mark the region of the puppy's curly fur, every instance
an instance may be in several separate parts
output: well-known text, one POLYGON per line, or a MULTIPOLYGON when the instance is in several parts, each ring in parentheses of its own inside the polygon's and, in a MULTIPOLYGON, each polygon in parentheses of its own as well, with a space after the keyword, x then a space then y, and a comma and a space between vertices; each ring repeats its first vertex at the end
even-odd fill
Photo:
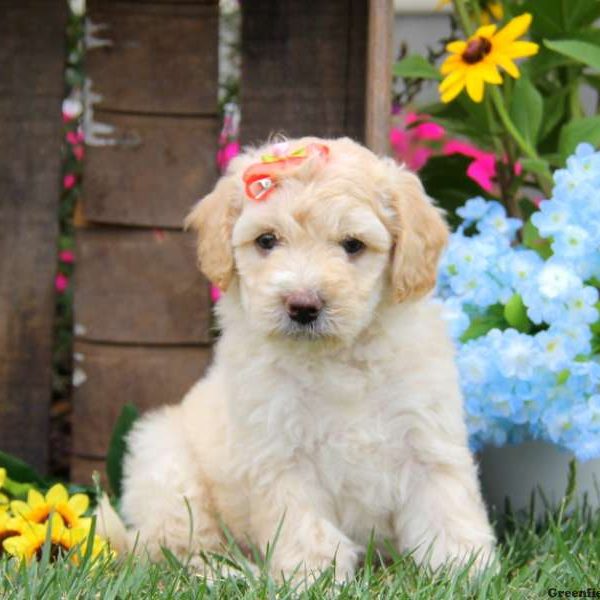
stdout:
POLYGON ((122 504, 125 521, 153 557, 158 557, 161 543, 183 556, 191 550, 218 550, 222 543, 221 520, 241 543, 249 540, 263 551, 281 526, 272 560, 274 574, 290 574, 298 567, 314 573, 335 560, 338 578, 350 577, 372 532, 377 543, 390 539, 399 551, 413 551, 416 558, 435 567, 449 560, 464 562, 475 552, 477 565, 485 565, 493 554, 494 538, 482 501, 474 462, 469 450, 453 350, 437 306, 429 297, 448 232, 440 212, 429 202, 417 177, 388 159, 380 158, 349 139, 324 140, 307 138, 289 141, 292 151, 313 142, 329 145, 329 160, 310 159, 283 175, 275 191, 263 202, 250 201, 244 194, 242 172, 270 148, 251 149, 233 161, 213 192, 196 205, 186 223, 198 232, 199 263, 205 275, 226 292, 216 307, 223 333, 216 346, 214 364, 177 407, 166 407, 144 417, 129 436, 122 504), (307 324, 293 321, 285 301, 299 291, 322 299, 317 319, 307 324), (276 236, 273 249, 258 248, 255 240, 264 233, 276 236), (358 239, 365 247, 354 254, 344 250, 343 240, 358 239))

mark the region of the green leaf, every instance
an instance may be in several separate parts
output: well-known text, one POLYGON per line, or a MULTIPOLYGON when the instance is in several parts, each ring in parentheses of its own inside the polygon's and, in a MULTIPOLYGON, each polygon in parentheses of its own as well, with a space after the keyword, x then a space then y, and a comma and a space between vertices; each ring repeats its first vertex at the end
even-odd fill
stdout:
POLYGON ((132 404, 124 405, 113 430, 106 461, 106 468, 109 481, 112 491, 119 499, 122 492, 123 459, 126 451, 126 437, 131 430, 135 422, 139 417, 139 410, 132 404))
POLYGON ((0 467, 5 468, 10 479, 19 483, 27 483, 34 484, 41 487, 47 487, 51 481, 44 478, 32 467, 23 461, 11 455, 0 451, 0 467))
POLYGON ((433 79, 440 81, 442 77, 438 70, 421 55, 410 55, 401 60, 394 65, 393 71, 395 76, 406 78, 433 79))
POLYGON ((473 160, 472 158, 457 154, 458 155, 432 157, 418 173, 428 194, 437 201, 438 205, 448 212, 448 219, 453 227, 458 225, 460 221, 455 214, 455 210, 464 204, 467 199, 484 193, 478 184, 467 176, 466 172, 468 167, 473 160))
POLYGON ((574 119, 564 126, 560 133, 559 142, 559 152, 563 162, 572 154, 579 143, 583 142, 587 142, 595 146, 600 145, 600 114, 592 117, 586 117, 574 119))
POLYGON ((563 369, 563 370, 558 373, 557 372, 556 381, 557 385, 563 385, 567 382, 569 378, 571 373, 568 369, 563 369))
POLYGON ((522 166, 525 171, 538 175, 551 177, 551 173, 548 162, 542 159, 536 159, 524 158, 519 160, 519 162, 522 166))
POLYGON ((570 89, 566 88, 548 96, 544 99, 543 120, 542 119, 541 130, 539 136, 539 140, 545 140, 547 136, 551 134, 555 128, 562 120, 566 118, 567 106, 567 97, 570 89))
POLYGON ((529 78, 524 75, 515 82, 511 99, 510 110, 510 114, 519 131, 523 133, 529 142, 534 145, 538 138, 542 121, 543 111, 543 100, 541 95, 529 78))
POLYGON ((577 29, 595 22, 600 16, 600 2, 597 0, 570 0, 568 8, 565 15, 569 29, 577 29))
POLYGON ((523 245, 528 248, 537 252, 542 258, 547 259, 552 255, 552 250, 550 244, 550 240, 541 237, 540 233, 529 219, 524 225, 522 229, 522 237, 523 245))
POLYGON ((551 40, 545 39, 544 45, 554 51, 586 65, 596 70, 600 70, 600 46, 591 43, 575 40, 551 40))
POLYGON ((464 343, 470 340, 478 338, 486 334, 491 330, 495 328, 506 329, 506 322, 504 316, 504 307, 499 303, 488 308, 485 314, 471 317, 471 321, 469 327, 461 337, 461 342, 464 343))
POLYGON ((521 294, 514 294, 507 302, 504 308, 504 317, 510 326, 523 333, 527 333, 531 330, 532 324, 527 315, 526 308, 520 295, 521 294))

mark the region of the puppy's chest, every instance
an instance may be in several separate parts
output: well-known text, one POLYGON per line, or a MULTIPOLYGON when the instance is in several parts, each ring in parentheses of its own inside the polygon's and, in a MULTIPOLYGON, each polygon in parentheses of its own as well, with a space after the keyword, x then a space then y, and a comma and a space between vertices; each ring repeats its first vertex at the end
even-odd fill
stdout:
POLYGON ((402 461, 404 454, 404 440, 405 420, 400 411, 402 391, 398 381, 386 376, 385 372, 359 366, 331 363, 299 371, 281 370, 276 378, 272 374, 267 386, 245 386, 244 393, 248 395, 246 406, 253 406, 252 417, 246 423, 252 422, 251 434, 256 444, 268 446, 283 456, 309 460, 316 467, 323 479, 331 482, 332 487, 338 488, 350 481, 357 481, 364 485, 366 480, 377 479, 382 471, 394 471, 402 461))

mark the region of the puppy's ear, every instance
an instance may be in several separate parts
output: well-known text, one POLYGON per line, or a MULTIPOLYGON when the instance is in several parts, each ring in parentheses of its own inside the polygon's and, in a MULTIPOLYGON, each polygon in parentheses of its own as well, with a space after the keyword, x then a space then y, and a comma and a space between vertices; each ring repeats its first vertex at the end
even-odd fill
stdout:
POLYGON ((389 164, 393 172, 392 210, 394 217, 393 231, 395 242, 393 253, 391 274, 394 298, 398 302, 423 296, 435 286, 439 258, 448 240, 448 227, 439 209, 434 206, 428 198, 418 177, 404 168, 389 164))
POLYGON ((209 280, 223 291, 227 289, 233 277, 234 271, 234 262, 232 244, 231 240, 233 227, 241 211, 241 204, 236 194, 237 190, 234 182, 231 177, 223 177, 211 193, 199 201, 186 218, 184 223, 185 229, 194 229, 198 234, 197 248, 200 269, 209 280))

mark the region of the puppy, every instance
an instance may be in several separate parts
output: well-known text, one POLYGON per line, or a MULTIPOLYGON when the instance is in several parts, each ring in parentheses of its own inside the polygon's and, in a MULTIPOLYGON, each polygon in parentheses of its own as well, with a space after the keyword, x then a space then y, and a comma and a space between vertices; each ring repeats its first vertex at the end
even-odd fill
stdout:
POLYGON ((224 292, 216 310, 222 330, 212 367, 179 404, 150 413, 137 424, 128 439, 122 511, 127 524, 155 559, 163 544, 184 557, 192 550, 218 551, 223 545, 222 522, 241 544, 249 542, 264 552, 277 536, 270 564, 274 574, 315 573, 334 562, 338 579, 350 578, 372 534, 377 545, 390 540, 399 552, 412 551, 416 560, 436 567, 448 561, 485 565, 493 555, 494 537, 482 502, 475 465, 469 450, 453 350, 437 305, 428 296, 435 284, 437 263, 449 233, 440 212, 429 202, 417 177, 390 159, 380 158, 349 139, 305 138, 251 150, 235 159, 214 190, 191 211, 186 224, 198 232, 199 265, 206 276, 224 292))

